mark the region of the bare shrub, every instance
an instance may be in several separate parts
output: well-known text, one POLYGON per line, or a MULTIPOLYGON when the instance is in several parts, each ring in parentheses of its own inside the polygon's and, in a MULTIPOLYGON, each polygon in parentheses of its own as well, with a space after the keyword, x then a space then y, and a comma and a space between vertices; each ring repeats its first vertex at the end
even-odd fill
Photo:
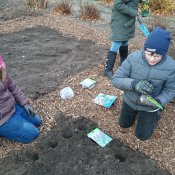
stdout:
POLYGON ((63 15, 67 15, 71 14, 72 10, 72 5, 70 1, 66 0, 63 0, 53 9, 54 13, 58 13, 63 15))
POLYGON ((25 0, 25 2, 26 6, 33 9, 37 9, 44 8, 44 9, 47 8, 48 0, 25 0))
POLYGON ((100 18, 100 12, 96 6, 92 4, 86 3, 81 6, 80 19, 93 20, 99 20, 100 18))
POLYGON ((152 13, 154 14, 167 15, 171 15, 175 13, 175 1, 173 0, 151 0, 150 3, 150 8, 152 13))

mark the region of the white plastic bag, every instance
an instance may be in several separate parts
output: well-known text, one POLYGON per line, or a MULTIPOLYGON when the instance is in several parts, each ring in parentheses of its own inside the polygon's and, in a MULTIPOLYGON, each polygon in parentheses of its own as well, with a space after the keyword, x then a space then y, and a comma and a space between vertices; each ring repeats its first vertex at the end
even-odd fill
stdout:
POLYGON ((64 88, 60 91, 60 95, 62 99, 72 99, 70 98, 74 97, 74 93, 72 89, 70 87, 66 87, 64 88))

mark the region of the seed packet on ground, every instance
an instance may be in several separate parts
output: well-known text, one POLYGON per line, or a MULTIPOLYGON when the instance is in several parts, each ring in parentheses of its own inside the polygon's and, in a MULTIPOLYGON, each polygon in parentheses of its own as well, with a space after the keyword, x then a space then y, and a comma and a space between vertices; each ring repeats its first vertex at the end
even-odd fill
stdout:
POLYGON ((94 99, 91 101, 99 105, 103 106, 107 108, 110 108, 113 103, 114 103, 117 98, 117 96, 111 95, 101 93, 97 95, 95 99, 94 99))
POLYGON ((86 135, 93 140, 99 145, 102 147, 104 147, 110 142, 113 140, 112 138, 103 132, 98 128, 97 128, 93 130, 88 134, 86 135))
POLYGON ((89 89, 94 87, 96 82, 96 81, 89 78, 88 78, 84 79, 84 80, 80 82, 80 86, 81 84, 83 88, 89 88, 89 89))

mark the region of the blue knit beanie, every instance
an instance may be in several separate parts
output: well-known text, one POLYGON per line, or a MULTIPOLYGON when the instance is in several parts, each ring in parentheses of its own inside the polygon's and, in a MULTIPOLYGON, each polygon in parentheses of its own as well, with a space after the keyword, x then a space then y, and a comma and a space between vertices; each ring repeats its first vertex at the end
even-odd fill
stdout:
POLYGON ((159 28, 161 27, 156 27, 149 35, 144 45, 144 50, 145 50, 156 53, 161 55, 165 55, 167 52, 168 51, 171 38, 170 37, 170 33, 166 30, 159 28))

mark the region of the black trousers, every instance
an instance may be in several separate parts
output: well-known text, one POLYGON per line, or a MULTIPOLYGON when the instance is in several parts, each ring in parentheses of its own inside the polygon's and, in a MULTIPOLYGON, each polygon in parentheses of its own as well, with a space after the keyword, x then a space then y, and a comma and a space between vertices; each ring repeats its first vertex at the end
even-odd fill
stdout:
POLYGON ((124 128, 128 128, 132 126, 137 119, 137 121, 135 133, 136 137, 141 140, 145 140, 149 139, 149 138, 152 134, 153 133, 155 128, 156 128, 159 117, 159 111, 153 112, 137 111, 133 109, 127 104, 124 102, 123 102, 119 119, 119 123, 120 127, 124 128))

